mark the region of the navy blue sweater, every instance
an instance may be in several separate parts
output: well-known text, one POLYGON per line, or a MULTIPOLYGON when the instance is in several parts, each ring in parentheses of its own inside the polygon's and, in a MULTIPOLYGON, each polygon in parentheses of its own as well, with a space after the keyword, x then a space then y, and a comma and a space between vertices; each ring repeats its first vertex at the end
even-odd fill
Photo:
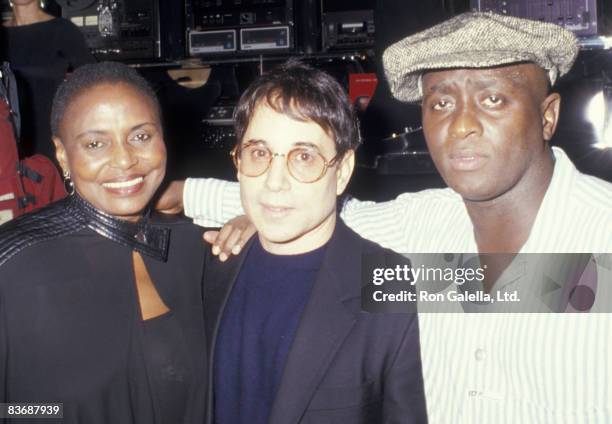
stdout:
POLYGON ((305 254, 284 256, 270 254, 263 249, 257 239, 251 247, 225 307, 216 343, 214 370, 214 415, 216 424, 266 424, 268 419, 289 351, 318 271, 322 262, 325 246, 305 254))

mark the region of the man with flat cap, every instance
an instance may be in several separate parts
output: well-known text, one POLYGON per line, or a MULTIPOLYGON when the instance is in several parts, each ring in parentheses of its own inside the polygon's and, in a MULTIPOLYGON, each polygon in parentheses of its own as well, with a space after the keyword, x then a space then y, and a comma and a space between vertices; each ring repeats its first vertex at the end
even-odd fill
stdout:
MULTIPOLYGON (((556 253, 612 253, 612 184, 580 173, 561 149, 549 145, 557 125, 561 99, 550 87, 571 68, 579 49, 574 35, 556 25, 488 13, 471 12, 462 15, 391 45, 383 55, 385 70, 394 96, 406 102, 421 102, 424 133, 432 158, 449 188, 407 193, 385 203, 350 201, 340 216, 362 236, 399 252, 556 253)), ((430 423, 612 423, 612 399, 609 388, 612 377, 612 314, 522 314, 420 314, 421 348, 430 423)), ((200 223, 224 222, 240 213, 238 186, 227 181, 188 179, 184 189, 185 212, 200 223)), ((597 286, 594 308, 610 300, 608 287, 597 286)))

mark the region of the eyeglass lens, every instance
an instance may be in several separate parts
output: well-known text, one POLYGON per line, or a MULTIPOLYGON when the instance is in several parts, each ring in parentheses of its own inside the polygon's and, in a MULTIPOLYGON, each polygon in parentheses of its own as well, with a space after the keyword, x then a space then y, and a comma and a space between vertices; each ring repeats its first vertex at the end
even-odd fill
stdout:
MULTIPOLYGON (((312 182, 318 179, 324 173, 326 166, 326 162, 323 156, 316 149, 305 147, 298 147, 293 149, 286 154, 287 160, 286 160, 289 171, 293 177, 302 182, 312 182)), ((269 167, 272 160, 275 155, 266 147, 258 144, 251 144, 242 147, 239 151, 239 160, 240 172, 245 175, 255 177, 263 174, 269 167)))

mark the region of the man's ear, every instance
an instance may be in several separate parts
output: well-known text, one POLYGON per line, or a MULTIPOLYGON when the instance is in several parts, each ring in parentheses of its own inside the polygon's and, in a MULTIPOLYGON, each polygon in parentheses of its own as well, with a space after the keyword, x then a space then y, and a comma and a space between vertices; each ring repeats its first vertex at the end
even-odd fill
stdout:
POLYGON ((340 162, 338 163, 336 172, 337 182, 337 196, 341 195, 345 190, 352 175, 354 169, 355 161, 355 154, 354 150, 348 150, 344 155, 340 162))
POLYGON ((62 169, 64 173, 71 171, 68 165, 67 155, 66 150, 60 138, 56 136, 52 136, 52 140, 55 146, 56 152, 56 158, 62 169))
POLYGON ((555 132, 558 122, 560 110, 561 98, 558 93, 552 93, 545 98, 541 105, 541 111, 543 131, 543 139, 547 141, 551 140, 555 132))

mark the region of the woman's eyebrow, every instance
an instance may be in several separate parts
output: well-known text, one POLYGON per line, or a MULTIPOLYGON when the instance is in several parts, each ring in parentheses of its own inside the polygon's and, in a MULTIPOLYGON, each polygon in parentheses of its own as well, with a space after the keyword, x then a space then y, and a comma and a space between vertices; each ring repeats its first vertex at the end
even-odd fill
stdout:
MULTIPOLYGON (((109 131, 92 129, 93 130, 87 130, 77 135, 76 138, 79 138, 88 135, 103 135, 108 134, 109 131)), ((145 122, 140 124, 136 125, 129 129, 130 132, 134 131, 146 126, 156 126, 157 124, 153 122, 145 122)))

